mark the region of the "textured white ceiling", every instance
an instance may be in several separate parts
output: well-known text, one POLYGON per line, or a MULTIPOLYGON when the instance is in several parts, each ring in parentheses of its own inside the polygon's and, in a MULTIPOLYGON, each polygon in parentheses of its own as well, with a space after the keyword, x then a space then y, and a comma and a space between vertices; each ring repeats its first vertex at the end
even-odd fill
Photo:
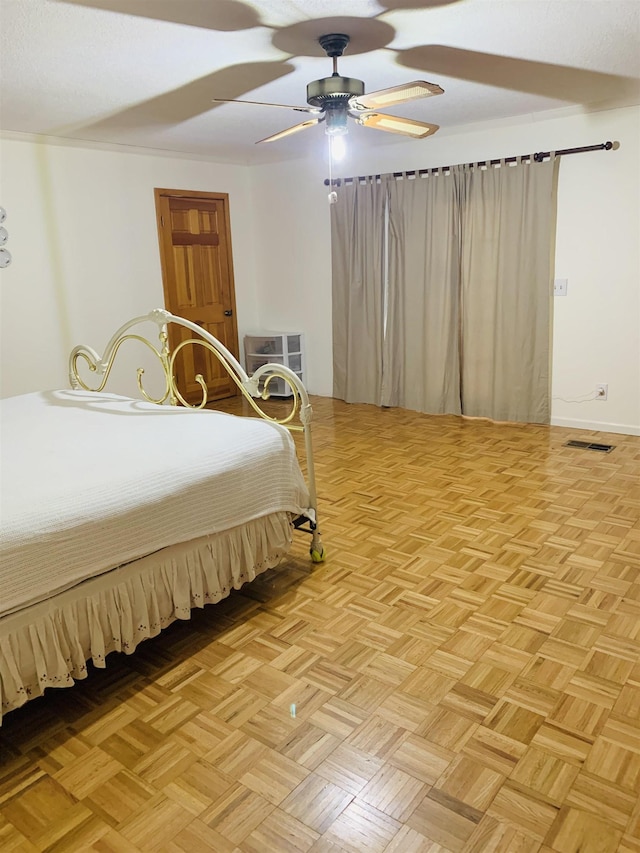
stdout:
MULTIPOLYGON (((331 74, 331 63, 316 41, 321 34, 346 31, 352 41, 339 63, 340 74, 365 80, 367 92, 421 78, 440 85, 446 94, 398 106, 388 112, 440 125, 443 129, 563 107, 603 108, 640 102, 640 0, 0 0, 0 126, 1 130, 181 152, 237 163, 262 162, 299 157, 323 139, 322 125, 273 143, 258 145, 254 142, 304 119, 300 113, 263 107, 212 103, 213 96, 306 105, 306 83, 331 74)), ((360 145, 382 145, 405 138, 349 124, 360 145)))

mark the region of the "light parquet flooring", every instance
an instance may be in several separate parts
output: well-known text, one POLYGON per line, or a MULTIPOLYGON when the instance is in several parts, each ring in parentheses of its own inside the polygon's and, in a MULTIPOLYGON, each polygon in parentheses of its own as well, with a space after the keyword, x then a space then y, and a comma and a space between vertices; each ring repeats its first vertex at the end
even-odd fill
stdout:
POLYGON ((576 432, 552 427, 493 424, 315 399, 315 445, 326 564, 312 566, 307 559, 308 538, 298 534, 293 552, 281 568, 142 645, 132 657, 111 655, 108 665, 71 689, 54 691, 7 716, 0 733, 0 851, 284 853, 640 853, 640 437, 594 434, 594 439, 617 445, 611 455, 563 446, 576 432))

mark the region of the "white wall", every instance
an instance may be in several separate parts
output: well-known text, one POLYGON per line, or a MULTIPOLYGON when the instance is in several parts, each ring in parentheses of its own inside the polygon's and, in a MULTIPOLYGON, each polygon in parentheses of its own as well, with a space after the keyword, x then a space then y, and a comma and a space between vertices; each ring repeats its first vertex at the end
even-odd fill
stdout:
MULTIPOLYGON (((67 358, 72 346, 82 342, 100 351, 121 323, 164 304, 153 189, 157 187, 229 193, 239 333, 257 324, 257 306, 252 238, 254 229, 246 168, 144 153, 43 144, 6 138, 0 141, 0 203, 6 210, 12 264, 0 272, 1 396, 67 385, 67 358)), ((124 364, 129 354, 122 351, 124 364)))
POLYGON ((327 195, 328 189, 323 183, 325 176, 322 162, 308 160, 252 168, 252 193, 255 221, 258 225, 254 238, 261 327, 266 330, 303 332, 305 337, 306 361, 305 383, 312 394, 332 396, 331 243, 327 195))
MULTIPOLYGON (((597 113, 573 114, 558 112, 485 126, 472 126, 421 141, 405 140, 373 150, 353 151, 340 175, 384 173, 601 143, 608 140, 620 142, 620 150, 572 155, 562 159, 559 178, 556 277, 568 279, 568 296, 554 298, 552 423, 575 427, 640 434, 640 148, 640 109, 635 107, 597 113), (608 401, 564 402, 594 395, 596 382, 609 384, 608 401)), ((303 331, 306 335, 309 389, 314 393, 330 396, 332 392, 330 228, 325 165, 317 159, 252 169, 252 191, 257 227, 255 238, 261 320, 266 327, 303 331)))

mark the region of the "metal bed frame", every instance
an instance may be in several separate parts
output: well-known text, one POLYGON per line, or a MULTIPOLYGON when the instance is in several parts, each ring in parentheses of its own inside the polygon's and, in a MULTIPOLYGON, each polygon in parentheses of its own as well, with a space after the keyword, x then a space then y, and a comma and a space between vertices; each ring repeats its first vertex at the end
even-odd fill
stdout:
POLYGON ((260 366, 250 377, 230 351, 216 338, 200 326, 158 307, 146 315, 132 319, 118 329, 108 343, 102 356, 90 347, 79 345, 72 350, 69 360, 69 381, 73 390, 101 391, 105 388, 117 353, 125 341, 134 340, 143 344, 157 357, 163 371, 165 387, 163 393, 156 397, 147 393, 144 386, 144 368, 137 368, 137 384, 142 397, 149 402, 157 404, 182 405, 189 408, 202 409, 207 403, 207 385, 201 373, 194 377, 202 390, 202 400, 196 405, 188 403, 178 388, 174 372, 176 357, 186 346, 201 346, 210 352, 223 367, 256 414, 264 420, 283 426, 293 432, 302 432, 304 436, 305 456, 310 503, 308 516, 301 516, 293 520, 293 527, 311 535, 310 555, 313 562, 322 562, 325 558, 317 517, 317 497, 312 442, 311 424, 313 412, 306 389, 297 375, 283 364, 271 363, 260 366), (282 378, 292 390, 291 408, 284 417, 274 417, 266 413, 255 400, 269 400, 269 385, 276 378, 282 378), (185 327, 198 336, 181 341, 172 351, 169 345, 168 325, 172 323, 185 327), (150 321, 158 326, 159 347, 140 334, 128 332, 133 327, 150 321), (89 384, 82 379, 79 368, 80 360, 85 363, 98 380, 96 385, 89 384))

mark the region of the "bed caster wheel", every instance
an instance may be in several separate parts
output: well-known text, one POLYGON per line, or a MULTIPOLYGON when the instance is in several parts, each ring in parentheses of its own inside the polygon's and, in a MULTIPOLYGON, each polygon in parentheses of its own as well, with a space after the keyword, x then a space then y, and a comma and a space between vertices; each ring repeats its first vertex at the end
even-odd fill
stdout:
POLYGON ((319 548, 313 546, 310 550, 311 559, 313 563, 319 563, 324 562, 326 556, 324 547, 320 546, 319 548))

